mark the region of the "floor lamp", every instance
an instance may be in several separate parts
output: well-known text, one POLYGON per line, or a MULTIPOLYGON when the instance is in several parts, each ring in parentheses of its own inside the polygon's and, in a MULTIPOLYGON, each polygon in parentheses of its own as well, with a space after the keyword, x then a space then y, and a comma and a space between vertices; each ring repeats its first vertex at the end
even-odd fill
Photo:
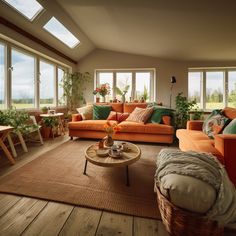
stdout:
POLYGON ((174 83, 176 83, 176 79, 175 76, 172 76, 171 78, 171 82, 170 95, 170 107, 171 109, 172 97, 172 92, 174 83))

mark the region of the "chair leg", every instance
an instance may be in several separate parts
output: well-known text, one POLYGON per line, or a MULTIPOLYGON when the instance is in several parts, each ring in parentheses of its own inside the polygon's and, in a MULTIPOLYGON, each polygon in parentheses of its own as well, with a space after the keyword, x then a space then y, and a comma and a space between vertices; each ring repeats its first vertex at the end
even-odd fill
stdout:
POLYGON ((11 137, 9 133, 7 136, 7 139, 12 152, 13 157, 17 157, 17 154, 13 143, 11 137))
POLYGON ((22 147, 24 151, 24 152, 28 152, 28 150, 22 135, 20 131, 17 131, 17 134, 20 141, 22 147))
POLYGON ((44 143, 39 129, 37 129, 38 134, 40 142, 43 146, 44 143))

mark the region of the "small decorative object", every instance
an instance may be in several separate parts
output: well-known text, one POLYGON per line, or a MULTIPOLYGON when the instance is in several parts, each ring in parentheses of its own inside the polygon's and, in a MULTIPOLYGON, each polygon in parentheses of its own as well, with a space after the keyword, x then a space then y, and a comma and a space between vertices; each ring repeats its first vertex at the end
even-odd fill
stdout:
POLYGON ((114 97, 113 102, 113 103, 117 103, 118 101, 116 97, 114 97))
POLYGON ((97 156, 101 157, 105 157, 109 155, 109 149, 103 148, 99 149, 97 149, 96 152, 97 156))
POLYGON ((142 96, 140 102, 143 103, 145 102, 144 98, 142 96))
POLYGON ((113 138, 113 134, 116 132, 120 131, 120 128, 116 123, 112 124, 108 121, 107 122, 104 126, 104 129, 107 134, 107 135, 104 139, 104 145, 108 147, 111 147, 114 143, 113 138))
POLYGON ((171 81, 170 95, 170 107, 171 109, 172 101, 172 92, 174 83, 176 83, 176 79, 174 75, 173 77, 172 75, 171 79, 170 83, 171 81))
POLYGON ((94 95, 100 94, 98 95, 102 96, 102 100, 103 98, 102 102, 105 102, 105 96, 109 94, 110 94, 110 87, 108 83, 104 84, 101 84, 99 88, 98 86, 93 92, 94 95))
POLYGON ((111 158, 116 158, 117 159, 121 157, 122 156, 122 152, 121 149, 117 149, 111 148, 109 151, 109 156, 113 157, 111 158))
POLYGON ((46 114, 48 112, 48 108, 46 107, 42 107, 41 109, 42 113, 46 114))
POLYGON ((122 101, 124 104, 126 100, 125 96, 128 91, 130 87, 130 85, 126 85, 123 89, 121 89, 118 87, 116 87, 114 88, 117 95, 120 95, 122 97, 122 101))
POLYGON ((127 143, 124 142, 120 145, 122 145, 122 149, 124 152, 129 150, 129 147, 127 143))
POLYGON ((56 112, 55 110, 48 110, 48 114, 54 115, 56 112))
POLYGON ((105 148, 104 147, 104 141, 102 140, 100 141, 99 141, 98 145, 99 149, 105 148))
POLYGON ((96 97, 96 103, 99 103, 100 102, 100 98, 98 97, 96 97))

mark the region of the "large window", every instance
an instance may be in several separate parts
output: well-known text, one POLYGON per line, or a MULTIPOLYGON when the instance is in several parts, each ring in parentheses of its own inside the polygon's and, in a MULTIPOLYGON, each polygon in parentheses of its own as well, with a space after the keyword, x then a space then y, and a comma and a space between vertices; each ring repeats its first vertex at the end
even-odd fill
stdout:
POLYGON ((54 92, 55 84, 55 72, 54 67, 53 65, 43 61, 40 61, 40 107, 44 107, 45 106, 49 107, 53 105, 54 105, 54 100, 55 96, 54 92))
POLYGON ((236 69, 230 69, 225 68, 223 69, 208 69, 194 70, 190 70, 188 74, 188 96, 190 100, 196 100, 200 108, 209 110, 216 109, 220 109, 226 106, 236 107, 236 69))
POLYGON ((96 86, 101 84, 108 83, 112 89, 113 94, 108 96, 107 100, 111 100, 116 97, 120 102, 122 99, 122 95, 121 97, 120 92, 113 88, 118 87, 121 93, 127 89, 128 89, 125 95, 126 101, 135 100, 141 100, 143 97, 147 101, 154 101, 154 77, 155 69, 142 69, 132 70, 126 69, 128 70, 96 70, 96 86))
POLYGON ((65 72, 68 72, 68 67, 58 63, 54 60, 46 59, 41 55, 37 55, 37 53, 21 48, 20 46, 2 39, 0 39, 0 110, 8 108, 12 106, 18 109, 27 109, 38 108, 45 106, 49 107, 62 106, 66 104, 63 98, 63 89, 60 85, 65 72))
POLYGON ((0 109, 3 109, 5 106, 5 46, 2 44, 0 44, 0 109))
POLYGON ((35 107, 35 92, 34 88, 35 80, 35 61, 34 57, 30 56, 18 51, 19 50, 12 49, 11 57, 12 59, 12 65, 11 69, 12 73, 12 105, 17 108, 31 108, 35 107))

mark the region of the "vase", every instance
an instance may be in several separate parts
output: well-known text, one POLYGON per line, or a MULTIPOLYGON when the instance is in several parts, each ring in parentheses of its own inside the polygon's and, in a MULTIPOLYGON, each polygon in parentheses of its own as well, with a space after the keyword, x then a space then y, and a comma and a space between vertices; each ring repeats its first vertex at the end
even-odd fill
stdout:
POLYGON ((100 98, 98 97, 96 97, 96 103, 99 103, 100 102, 100 98))
POLYGON ((102 102, 105 103, 106 99, 106 97, 104 96, 102 96, 102 102))
POLYGON ((122 99, 121 97, 122 103, 123 103, 127 102, 126 101, 125 95, 122 95, 122 99))
POLYGON ((104 142, 105 146, 110 147, 114 144, 113 137, 112 139, 112 134, 108 134, 104 139, 104 142))

